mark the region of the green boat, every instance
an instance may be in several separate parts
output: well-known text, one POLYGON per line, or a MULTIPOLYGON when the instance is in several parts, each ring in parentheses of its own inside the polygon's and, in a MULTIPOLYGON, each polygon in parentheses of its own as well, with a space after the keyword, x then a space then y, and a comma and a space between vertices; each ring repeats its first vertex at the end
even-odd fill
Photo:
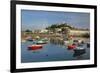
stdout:
POLYGON ((37 39, 36 44, 47 44, 48 42, 48 40, 44 39, 39 39, 41 40, 38 40, 37 39))

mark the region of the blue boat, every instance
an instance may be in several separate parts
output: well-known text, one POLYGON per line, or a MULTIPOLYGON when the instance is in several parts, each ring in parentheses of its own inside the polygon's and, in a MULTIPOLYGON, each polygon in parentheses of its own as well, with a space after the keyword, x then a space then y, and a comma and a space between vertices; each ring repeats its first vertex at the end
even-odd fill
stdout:
POLYGON ((79 45, 75 50, 74 48, 74 52, 73 56, 75 57, 80 56, 86 53, 86 50, 84 46, 83 45, 79 45))

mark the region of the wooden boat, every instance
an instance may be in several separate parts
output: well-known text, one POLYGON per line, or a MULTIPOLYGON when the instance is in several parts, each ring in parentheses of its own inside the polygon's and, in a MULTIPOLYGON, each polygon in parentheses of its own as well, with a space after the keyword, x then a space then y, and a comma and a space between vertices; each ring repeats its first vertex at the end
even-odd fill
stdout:
POLYGON ((25 38, 27 39, 25 40, 29 41, 33 41, 32 37, 30 36, 29 36, 25 38))
POLYGON ((32 45, 28 46, 29 51, 30 50, 33 50, 42 49, 43 46, 41 45, 32 45))
POLYGON ((46 42, 42 41, 37 41, 36 44, 46 44, 46 42))
POLYGON ((44 39, 39 39, 41 40, 38 40, 37 39, 36 44, 44 44, 48 43, 48 40, 44 39))
POLYGON ((68 45, 68 50, 71 50, 76 48, 76 45, 74 44, 72 45, 68 45))
POLYGON ((83 47, 76 47, 78 48, 74 49, 74 54, 73 55, 74 57, 79 56, 80 56, 86 53, 86 49, 83 47))
POLYGON ((33 39, 27 39, 27 41, 33 41, 33 39))

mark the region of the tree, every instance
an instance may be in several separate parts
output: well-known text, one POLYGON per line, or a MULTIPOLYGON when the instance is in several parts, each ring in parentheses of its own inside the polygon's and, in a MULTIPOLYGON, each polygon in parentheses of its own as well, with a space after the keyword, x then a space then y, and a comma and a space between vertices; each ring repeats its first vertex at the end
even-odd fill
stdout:
POLYGON ((26 30, 24 31, 26 32, 32 32, 32 31, 28 29, 26 30))

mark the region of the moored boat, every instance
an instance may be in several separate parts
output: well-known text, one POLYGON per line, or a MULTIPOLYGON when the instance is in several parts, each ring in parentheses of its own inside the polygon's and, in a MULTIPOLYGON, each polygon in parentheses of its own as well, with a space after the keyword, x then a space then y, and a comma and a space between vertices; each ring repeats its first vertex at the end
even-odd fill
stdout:
POLYGON ((71 50, 76 48, 76 45, 74 44, 72 45, 68 45, 68 50, 71 50))
POLYGON ((74 57, 79 56, 80 56, 86 53, 86 49, 83 47, 76 47, 78 48, 74 49, 74 54, 73 55, 74 57))
POLYGON ((32 45, 28 46, 29 51, 30 50, 33 50, 42 49, 43 46, 41 45, 32 45))
POLYGON ((33 39, 27 39, 27 41, 33 41, 33 39))
POLYGON ((38 41, 37 39, 36 44, 44 44, 48 43, 48 40, 46 39, 41 39, 39 40, 38 41))
POLYGON ((29 41, 33 41, 32 37, 30 36, 29 36, 25 38, 27 39, 25 40, 29 41))
POLYGON ((37 41, 36 44, 46 44, 46 42, 42 41, 37 41))

